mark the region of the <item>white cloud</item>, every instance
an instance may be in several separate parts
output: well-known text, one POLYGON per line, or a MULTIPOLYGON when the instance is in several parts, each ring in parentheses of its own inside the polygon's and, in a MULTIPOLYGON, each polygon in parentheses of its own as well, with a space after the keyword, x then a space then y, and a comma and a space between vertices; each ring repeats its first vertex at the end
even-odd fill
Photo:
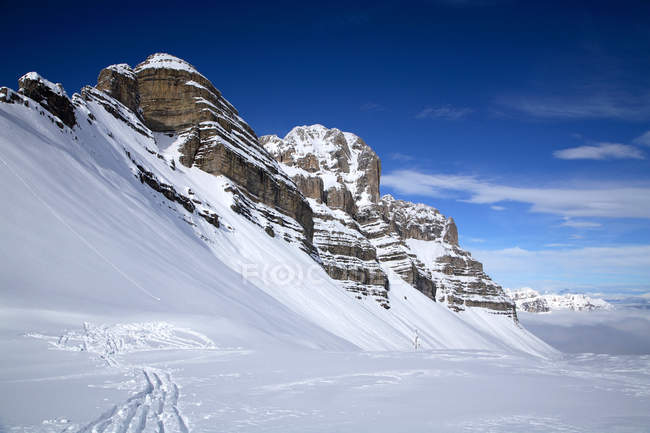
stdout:
POLYGON ((550 243, 548 244, 544 244, 544 247, 551 248, 560 248, 571 247, 572 245, 573 244, 561 243, 550 243))
POLYGON ((632 141, 636 144, 640 144, 643 145, 650 146, 650 131, 648 131, 636 138, 632 141))
POLYGON ((607 143, 605 142, 594 145, 586 145, 555 151, 553 154, 556 158, 569 160, 582 159, 602 160, 609 159, 644 159, 645 157, 642 151, 633 146, 617 143, 607 143))
POLYGON ((574 248, 555 247, 538 250, 529 250, 518 247, 496 250, 473 250, 472 255, 482 262, 487 273, 506 287, 515 287, 532 286, 542 290, 574 289, 580 287, 595 290, 607 291, 616 285, 627 288, 642 287, 646 290, 650 287, 650 245, 620 245, 616 246, 574 248))
POLYGON ((602 224, 600 223, 588 221, 579 221, 568 219, 567 219, 561 224, 560 225, 565 227, 580 228, 597 228, 602 227, 602 224))
POLYGON ((502 211, 506 210, 506 207, 497 205, 494 205, 490 206, 491 209, 497 211, 502 211))
POLYGON ((415 159, 415 157, 411 155, 410 155, 397 152, 390 154, 390 158, 393 160, 402 161, 411 161, 415 159))
POLYGON ((597 186, 579 187, 566 186, 558 187, 518 187, 492 183, 473 176, 430 174, 423 173, 413 170, 397 170, 382 176, 382 184, 404 194, 437 197, 454 197, 459 200, 479 204, 495 205, 500 202, 510 201, 531 204, 530 211, 534 212, 554 214, 569 217, 650 218, 650 186, 646 182, 640 186, 632 186, 614 183, 602 184, 597 186))
POLYGON ((417 119, 436 119, 457 120, 470 114, 475 110, 465 107, 453 107, 450 105, 444 105, 446 106, 434 107, 428 107, 419 112, 416 116, 417 119))
POLYGON ((373 112, 386 111, 386 107, 380 104, 371 102, 368 102, 361 105, 360 110, 363 111, 373 112))
POLYGON ((576 119, 591 118, 595 119, 600 118, 617 119, 638 121, 650 118, 650 94, 633 94, 629 92, 602 90, 596 93, 571 96, 549 97, 526 96, 518 97, 508 97, 500 98, 497 102, 505 106, 532 116, 542 118, 576 119))

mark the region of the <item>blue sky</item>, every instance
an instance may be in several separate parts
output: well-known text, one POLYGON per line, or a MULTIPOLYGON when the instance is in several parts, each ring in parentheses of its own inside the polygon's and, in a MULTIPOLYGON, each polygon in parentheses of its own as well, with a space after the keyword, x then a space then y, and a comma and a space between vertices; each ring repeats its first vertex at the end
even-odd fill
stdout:
POLYGON ((330 2, 326 4, 281 2, 233 4, 229 2, 209 8, 193 2, 174 4, 140 2, 121 10, 110 3, 75 3, 4 5, 2 66, 0 84, 14 87, 21 74, 35 70, 73 93, 86 84, 94 84, 100 68, 120 61, 135 65, 152 52, 165 51, 183 58, 196 66, 234 104, 259 135, 273 133, 283 135, 296 125, 318 123, 357 133, 381 155, 383 166, 383 192, 433 205, 457 220, 463 245, 485 262, 486 271, 504 286, 594 292, 650 292, 650 132, 650 93, 650 2, 545 2, 434 0, 419 2, 330 2))

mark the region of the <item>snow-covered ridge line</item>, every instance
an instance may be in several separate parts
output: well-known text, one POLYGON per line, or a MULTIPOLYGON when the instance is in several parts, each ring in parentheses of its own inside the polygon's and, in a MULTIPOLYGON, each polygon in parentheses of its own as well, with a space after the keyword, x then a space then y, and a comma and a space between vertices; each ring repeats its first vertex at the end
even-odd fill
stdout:
POLYGON ((156 53, 151 55, 142 63, 136 67, 135 72, 138 72, 145 69, 175 69, 197 74, 203 76, 191 64, 186 61, 172 55, 165 53, 156 53))
MULTIPOLYGON (((252 202, 240 183, 179 162, 178 143, 192 137, 151 130, 127 105, 119 104, 111 94, 95 89, 74 98, 73 111, 78 121, 73 128, 60 129, 41 113, 41 107, 26 96, 29 104, 1 103, 0 130, 0 154, 14 170, 28 179, 64 225, 52 224, 52 217, 9 173, 0 172, 13 205, 20 213, 23 224, 7 233, 7 244, 31 239, 36 247, 28 250, 17 248, 15 258, 2 265, 1 283, 10 289, 0 295, 5 306, 18 299, 25 305, 56 310, 74 309, 81 302, 90 318, 105 307, 144 314, 204 315, 228 322, 223 332, 241 329, 257 343, 269 341, 312 348, 382 350, 410 350, 415 328, 419 330, 422 348, 467 348, 483 350, 514 350, 539 355, 553 354, 553 350, 505 317, 494 318, 476 314, 456 314, 430 300, 377 262, 357 223, 343 209, 323 210, 323 226, 336 228, 329 257, 342 264, 341 280, 330 279, 317 255, 313 258, 298 223, 273 206, 252 202), (383 297, 390 309, 372 299, 360 299, 343 286, 356 284, 350 275, 372 262, 377 275, 369 275, 368 282, 384 292, 387 279, 392 291, 383 297), (70 226, 85 241, 55 253, 60 260, 35 273, 23 268, 70 236, 70 226), (196 214, 203 205, 220 217, 218 226, 196 214), (357 259, 346 260, 351 243, 356 243, 357 259), (58 272, 67 272, 71 279, 57 279, 58 272), (286 267, 296 278, 286 279, 286 267)), ((0 212, 8 227, 13 227, 13 213, 0 212)), ((243 341, 236 332, 226 338, 243 341)), ((269 158, 271 164, 281 169, 279 162, 269 158)))
POLYGON ((559 310, 584 311, 609 310, 614 309, 613 305, 602 299, 597 298, 593 298, 583 294, 572 294, 568 293, 562 294, 557 294, 547 293, 541 294, 537 291, 529 287, 525 287, 517 290, 506 289, 506 292, 515 303, 520 310, 533 313, 544 313, 559 310))
POLYGON ((57 95, 60 96, 68 97, 67 94, 60 83, 54 83, 44 78, 36 72, 30 72, 23 75, 19 80, 19 82, 25 80, 29 80, 39 82, 51 91, 57 95))

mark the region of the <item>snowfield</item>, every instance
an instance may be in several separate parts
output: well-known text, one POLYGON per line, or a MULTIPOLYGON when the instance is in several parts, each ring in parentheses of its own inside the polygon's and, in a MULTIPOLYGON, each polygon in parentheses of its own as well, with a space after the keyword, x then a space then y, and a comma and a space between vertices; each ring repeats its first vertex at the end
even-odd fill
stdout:
MULTIPOLYGON (((477 309, 459 313, 433 302, 386 269, 391 282, 389 311, 371 299, 358 300, 335 281, 296 243, 284 241, 282 227, 274 227, 275 238, 231 209, 230 180, 171 163, 178 154, 174 138, 140 132, 107 112, 98 102, 76 99, 76 128, 58 127, 37 104, 0 103, 0 313, 0 432, 137 432, 370 431, 576 431, 650 431, 650 356, 563 355, 505 316, 496 316, 477 309), (180 194, 191 196, 197 210, 191 212, 138 180, 137 164, 180 194), (199 210, 219 215, 219 228, 199 216, 199 210), (415 352, 413 340, 417 331, 422 348, 415 352)), ((131 112, 133 126, 140 124, 131 112)))

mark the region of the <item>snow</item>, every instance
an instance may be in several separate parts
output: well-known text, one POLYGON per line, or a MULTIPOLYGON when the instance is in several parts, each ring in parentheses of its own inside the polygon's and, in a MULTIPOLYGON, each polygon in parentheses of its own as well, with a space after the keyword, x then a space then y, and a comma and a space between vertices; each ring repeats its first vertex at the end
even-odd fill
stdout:
POLYGON ((413 239, 406 239, 405 242, 410 249, 414 252, 423 263, 430 265, 436 263, 437 259, 446 255, 454 256, 455 254, 450 246, 438 241, 429 241, 413 239))
POLYGON ((120 63, 122 64, 115 64, 107 66, 106 69, 108 69, 116 72, 122 75, 124 75, 134 79, 136 78, 135 74, 133 70, 129 65, 125 63, 120 63))
POLYGON ((291 176, 299 174, 305 177, 320 177, 323 181, 325 191, 331 188, 339 189, 345 185, 355 198, 357 206, 361 206, 371 204, 371 197, 367 189, 359 191, 357 183, 364 173, 359 169, 359 159, 362 149, 365 145, 358 136, 348 132, 343 132, 335 128, 329 129, 319 124, 294 127, 282 140, 276 134, 262 137, 266 150, 273 155, 279 155, 289 149, 293 150, 291 157, 294 162, 309 155, 313 155, 317 159, 320 169, 313 173, 304 170, 293 166, 293 163, 283 163, 281 168, 291 176), (343 170, 339 165, 336 155, 341 155, 345 157, 349 166, 348 170, 343 170), (336 140, 342 136, 342 142, 336 140))
POLYGON ((150 56, 142 63, 135 68, 135 73, 147 69, 171 69, 184 71, 202 76, 194 67, 184 60, 166 53, 157 53, 150 56))
POLYGON ((389 269, 391 310, 385 310, 373 300, 358 301, 295 244, 284 240, 279 226, 275 238, 231 209, 230 180, 178 164, 170 167, 178 137, 140 133, 93 101, 77 100, 78 129, 59 129, 31 106, 0 103, 0 200, 7 205, 0 210, 0 379, 0 430, 15 431, 242 431, 466 430, 503 416, 509 431, 529 431, 530 417, 546 419, 546 426, 564 425, 577 429, 607 430, 614 417, 622 417, 631 428, 647 425, 650 382, 647 358, 565 357, 509 319, 473 310, 457 314, 425 297, 389 269), (133 160, 179 192, 201 203, 191 213, 139 181, 133 160), (220 215, 218 229, 198 216, 200 208, 220 215), (423 348, 415 353, 411 342, 417 329, 423 348), (85 121, 91 112, 96 121, 85 121))
MULTIPOLYGON (((506 293, 516 302, 519 309, 526 310, 531 310, 526 306, 532 301, 537 301, 546 306, 548 310, 553 311, 563 310, 580 311, 611 310, 613 306, 604 300, 597 298, 593 298, 583 294, 572 294, 568 293, 560 294, 555 294, 549 293, 541 294, 537 291, 528 287, 515 290, 506 290, 506 293)), ((529 311, 533 313, 538 311, 529 311)))
POLYGON ((49 89, 49 90, 58 95, 67 97, 67 95, 60 83, 55 84, 46 79, 41 76, 36 72, 30 72, 20 77, 19 82, 26 80, 35 81, 39 82, 49 89))

